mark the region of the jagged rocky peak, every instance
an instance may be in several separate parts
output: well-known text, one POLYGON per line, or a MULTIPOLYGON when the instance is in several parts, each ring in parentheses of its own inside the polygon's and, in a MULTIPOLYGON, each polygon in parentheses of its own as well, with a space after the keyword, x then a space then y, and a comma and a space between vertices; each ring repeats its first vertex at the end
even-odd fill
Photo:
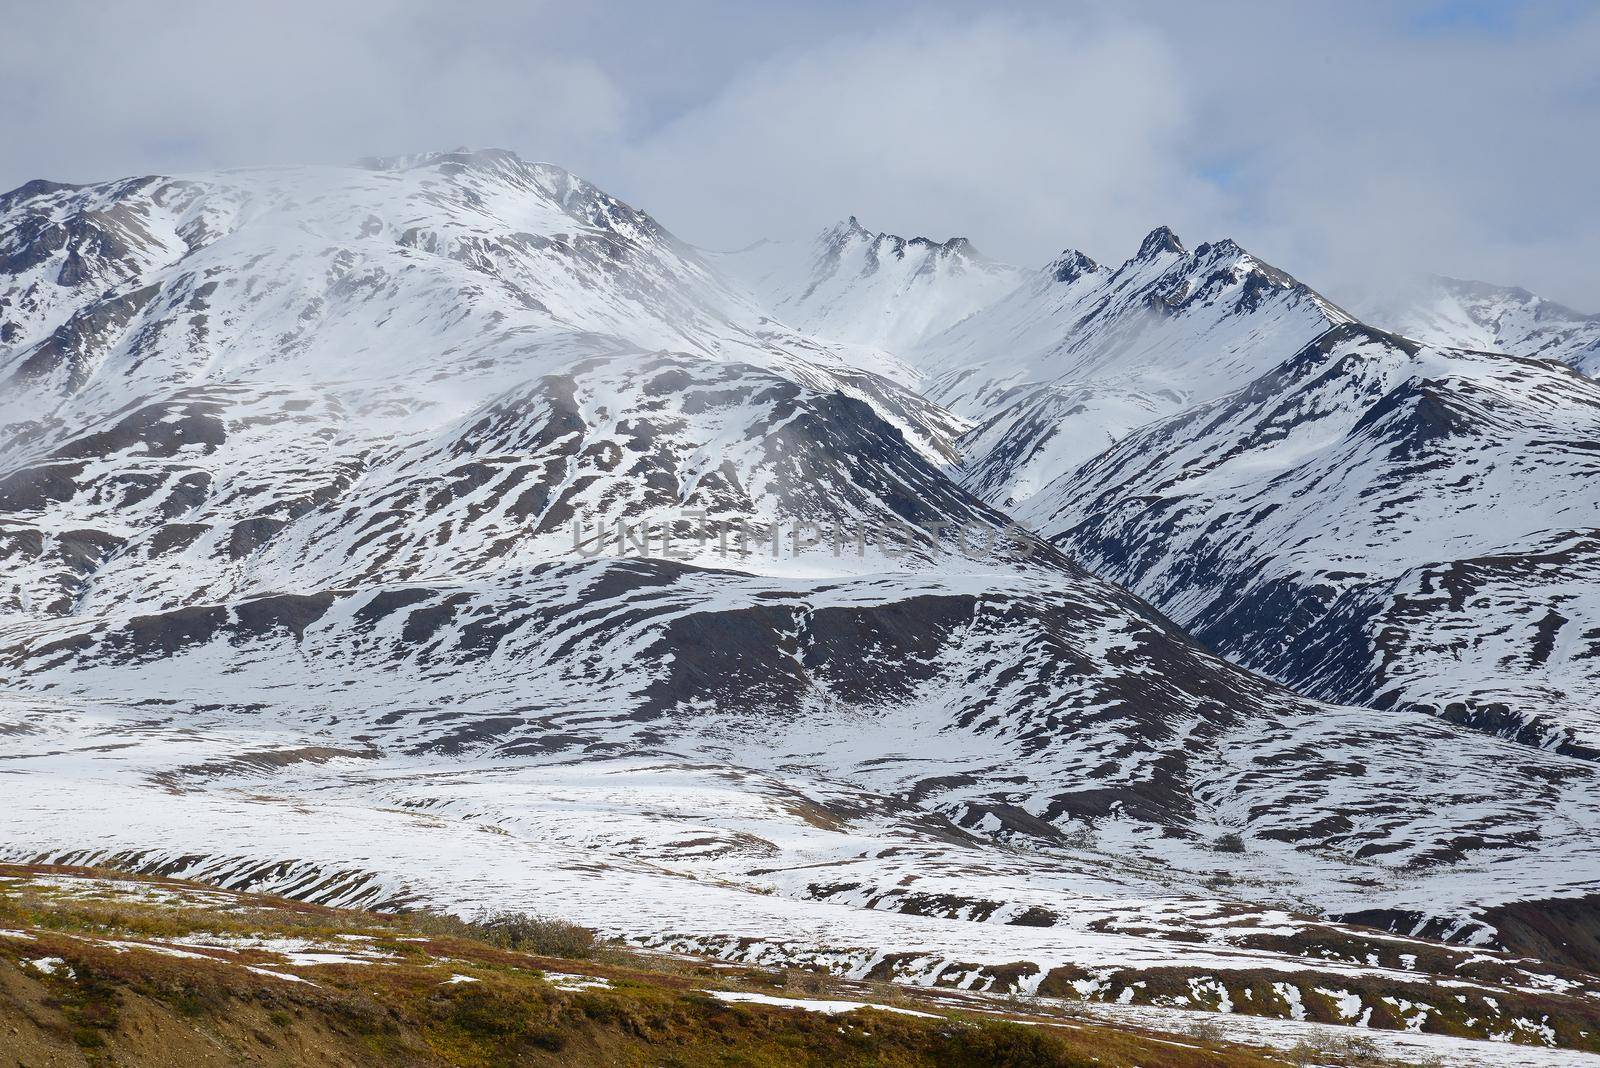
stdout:
POLYGON ((840 249, 856 241, 868 243, 881 255, 885 252, 902 258, 911 253, 924 252, 939 256, 989 262, 989 258, 978 251, 967 237, 954 236, 942 241, 922 236, 908 238, 883 231, 874 231, 863 226, 856 215, 850 215, 845 221, 834 225, 821 235, 820 242, 830 248, 840 249))
POLYGON ((1314 291, 1287 272, 1263 260, 1231 239, 1225 238, 1215 242, 1202 243, 1194 250, 1191 259, 1197 265, 1233 268, 1237 272, 1252 274, 1272 285, 1282 288, 1297 288, 1310 293, 1314 291))
POLYGON ((1229 302, 1239 311, 1254 311, 1271 292, 1286 292, 1315 304, 1330 323, 1352 322, 1356 318, 1289 273, 1265 261, 1230 238, 1202 243, 1189 252, 1169 228, 1162 225, 1145 237, 1138 255, 1126 265, 1131 267, 1159 261, 1169 252, 1181 257, 1168 263, 1158 263, 1163 273, 1161 285, 1168 286, 1161 298, 1168 303, 1214 299, 1225 291, 1238 290, 1229 302))
POLYGON ((1073 249, 1066 249, 1048 265, 1047 271, 1055 281, 1069 284, 1087 275, 1097 273, 1103 270, 1100 264, 1080 251, 1073 249))
POLYGON ((1195 248, 1193 252, 1193 258, 1197 260, 1233 258, 1250 255, 1245 249, 1230 238, 1226 238, 1213 242, 1204 242, 1195 248))
POLYGON ((1188 251, 1177 236, 1169 227, 1162 225, 1152 230, 1144 239, 1135 258, 1141 260, 1152 259, 1164 253, 1172 253, 1182 256, 1188 256, 1188 251))
POLYGON ((1170 227, 1163 225, 1155 228, 1146 235, 1130 264, 1148 262, 1169 254, 1179 257, 1190 267, 1211 268, 1233 262, 1245 268, 1259 268, 1281 280, 1293 281, 1290 275, 1269 265, 1230 238, 1203 242, 1191 251, 1170 227))
POLYGON ((1035 273, 985 257, 963 236, 940 240, 924 237, 907 237, 867 228, 857 215, 850 215, 803 242, 762 242, 738 251, 714 255, 715 267, 748 288, 757 301, 773 311, 776 320, 836 343, 869 347, 894 356, 886 363, 874 362, 872 366, 915 380, 901 357, 916 345, 1005 296, 1035 273))

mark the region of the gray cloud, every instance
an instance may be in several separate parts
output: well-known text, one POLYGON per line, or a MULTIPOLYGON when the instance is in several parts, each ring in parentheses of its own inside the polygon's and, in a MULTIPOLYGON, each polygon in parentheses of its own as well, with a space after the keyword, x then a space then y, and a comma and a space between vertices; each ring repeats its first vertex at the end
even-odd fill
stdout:
POLYGON ((0 184, 279 162, 323 161, 468 144, 501 145, 573 168, 651 211, 688 239, 719 248, 808 231, 852 212, 876 227, 939 236, 961 233, 1000 258, 1040 263, 1066 245, 1117 260, 1155 223, 1170 223, 1191 242, 1230 235, 1337 297, 1420 268, 1525 285, 1583 309, 1600 310, 1600 202, 1591 191, 1600 165, 1600 11, 1591 5, 1425 3, 1312 5, 1014 5, 999 12, 936 4, 745 5, 706 0, 669 5, 488 2, 462 6, 395 0, 348 5, 291 0, 269 4, 165 3, 10 5, 0 95, 0 184))
POLYGON ((276 163, 346 161, 360 156, 498 143, 596 159, 592 147, 615 144, 623 135, 624 98, 592 56, 541 48, 529 29, 538 22, 538 4, 485 7, 481 21, 463 20, 456 7, 417 0, 369 0, 358 5, 288 0, 259 4, 174 0, 164 3, 69 3, 16 5, 8 15, 10 46, 0 76, 5 101, 3 172, 9 186, 35 175, 84 181, 140 172, 276 163))
MULTIPOLYGON (((1430 19, 1407 17, 1405 7, 1378 8, 1379 17, 1345 18, 1335 5, 1320 13, 1288 4, 1250 11, 1251 49, 1246 57, 1236 45, 1207 47, 1230 62, 1192 65, 1192 88, 1201 100, 1191 146, 1241 161, 1221 224, 1309 279, 1338 290, 1399 273, 1422 270, 1521 284, 1589 310, 1600 310, 1600 202, 1593 193, 1600 152, 1600 12, 1593 5, 1430 5, 1418 9, 1430 19)), ((1218 33, 1214 25, 1176 29, 1195 41, 1218 33)))
POLYGON ((1218 193, 1182 164, 1180 146, 1189 109, 1178 59, 1162 36, 1139 26, 992 17, 973 21, 916 20, 758 65, 735 80, 713 99, 643 139, 625 159, 630 185, 653 195, 660 211, 703 240, 734 245, 768 229, 815 227, 852 212, 876 228, 937 235, 963 234, 994 254, 1041 262, 1068 242, 1110 251, 1131 247, 1155 222, 1198 222, 1219 211, 1218 193))

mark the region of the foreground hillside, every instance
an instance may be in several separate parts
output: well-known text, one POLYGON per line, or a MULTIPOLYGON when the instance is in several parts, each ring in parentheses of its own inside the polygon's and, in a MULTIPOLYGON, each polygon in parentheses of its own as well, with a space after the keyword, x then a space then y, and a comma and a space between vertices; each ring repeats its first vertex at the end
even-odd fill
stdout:
POLYGON ((1185 1035, 1179 1043, 1142 1028, 1060 1019, 1016 1005, 954 1007, 878 987, 600 946, 585 931, 558 922, 508 918, 474 925, 427 914, 395 917, 325 908, 162 880, 137 880, 74 869, 0 867, 0 1053, 19 1064, 214 1065, 732 1065, 1133 1065, 1265 1065, 1283 1062, 1264 1053, 1185 1035))
POLYGON ((1383 1045, 1308 1025, 1263 1035, 1255 1047, 1224 1042, 1204 1019, 1116 1018, 1051 998, 1003 999, 838 980, 816 973, 774 970, 598 943, 587 930, 556 920, 507 913, 471 922, 431 913, 388 915, 328 908, 164 879, 143 879, 77 868, 0 865, 0 1053, 19 1064, 170 1065, 747 1065, 1131 1066, 1264 1068, 1270 1065, 1578 1065, 1580 1055, 1504 1048, 1491 1061, 1472 1043, 1418 1036, 1383 1045))

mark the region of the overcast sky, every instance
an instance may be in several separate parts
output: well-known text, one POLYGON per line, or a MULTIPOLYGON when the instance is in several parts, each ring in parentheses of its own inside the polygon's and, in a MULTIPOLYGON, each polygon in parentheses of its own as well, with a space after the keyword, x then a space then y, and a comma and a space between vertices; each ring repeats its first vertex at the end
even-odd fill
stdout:
POLYGON ((1376 3, 1036 4, 668 2, 597 4, 179 0, 156 3, 0 0, 5 45, 0 67, 0 187, 39 177, 78 182, 141 173, 294 162, 342 162, 366 155, 494 145, 571 168, 650 212, 685 239, 714 248, 809 233, 851 213, 873 228, 938 237, 962 234, 995 257, 1033 265, 1070 246, 1110 262, 1125 259, 1154 224, 1171 224, 1190 245, 1228 235, 1336 297, 1420 269, 1523 285, 1586 311, 1600 310, 1600 3, 1376 3))

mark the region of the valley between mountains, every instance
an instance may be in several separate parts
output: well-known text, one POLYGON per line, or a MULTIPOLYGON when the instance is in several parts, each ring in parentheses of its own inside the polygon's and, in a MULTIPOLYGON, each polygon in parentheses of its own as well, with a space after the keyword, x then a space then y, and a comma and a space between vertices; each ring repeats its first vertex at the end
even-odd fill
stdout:
POLYGON ((1600 1048, 1600 544, 1600 321, 1518 290, 1437 278, 1368 321, 1227 239, 1190 246, 1162 227, 1116 265, 1070 250, 1037 270, 994 263, 968 242, 875 234, 854 217, 807 242, 708 252, 567 170, 489 150, 68 185, 38 180, 0 199, 0 860, 119 868, 348 908, 522 909, 556 915, 646 948, 970 992, 1338 1025, 1525 1045, 1529 1063, 1581 1063, 1600 1048), (674 534, 642 552, 638 529, 674 534))

